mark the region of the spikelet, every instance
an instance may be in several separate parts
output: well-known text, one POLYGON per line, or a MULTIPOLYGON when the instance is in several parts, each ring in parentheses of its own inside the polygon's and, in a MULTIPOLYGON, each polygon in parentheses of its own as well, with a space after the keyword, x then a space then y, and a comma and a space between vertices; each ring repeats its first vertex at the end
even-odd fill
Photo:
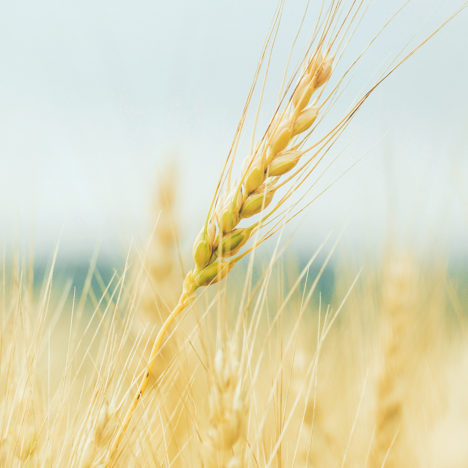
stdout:
POLYGON ((244 461, 242 442, 245 432, 247 405, 244 393, 243 382, 243 372, 237 358, 237 350, 232 339, 225 347, 217 350, 210 373, 209 416, 210 425, 204 437, 201 456, 204 468, 232 468, 245 466, 244 461))

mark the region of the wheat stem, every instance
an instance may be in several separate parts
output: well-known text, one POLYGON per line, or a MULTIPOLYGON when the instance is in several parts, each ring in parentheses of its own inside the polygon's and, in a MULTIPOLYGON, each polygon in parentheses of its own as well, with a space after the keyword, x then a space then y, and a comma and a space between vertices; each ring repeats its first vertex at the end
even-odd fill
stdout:
POLYGON ((109 450, 109 455, 106 464, 106 468, 111 467, 118 454, 118 451, 124 435, 129 425, 133 415, 140 400, 148 385, 152 371, 165 338, 171 326, 180 313, 190 304, 193 298, 193 291, 188 291, 184 289, 177 304, 168 316, 162 325, 154 342, 149 361, 138 389, 137 393, 133 399, 132 403, 125 416, 112 445, 109 450))

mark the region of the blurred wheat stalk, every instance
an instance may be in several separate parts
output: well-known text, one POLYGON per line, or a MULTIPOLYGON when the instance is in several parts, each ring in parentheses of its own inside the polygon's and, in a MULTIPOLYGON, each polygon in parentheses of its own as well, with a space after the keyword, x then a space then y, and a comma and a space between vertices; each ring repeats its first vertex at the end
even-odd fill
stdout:
MULTIPOLYGON (((371 264, 357 284, 352 276, 337 272, 335 299, 325 307, 307 285, 296 281, 297 273, 276 266, 247 293, 234 282, 213 294, 213 301, 194 305, 195 320, 175 329, 176 348, 170 346, 152 376, 152 382, 128 430, 117 465, 234 467, 243 466, 311 466, 465 467, 468 460, 465 438, 468 433, 466 397, 468 361, 466 316, 450 277, 440 268, 421 267, 413 257, 391 252, 373 274, 371 264), (290 276, 295 285, 280 300, 266 301, 269 293, 284 288, 284 276, 290 276), (249 297, 245 304, 232 298, 244 293, 249 297)), ((133 287, 124 290, 118 282, 99 298, 88 291, 84 309, 56 296, 58 290, 47 280, 37 296, 27 286, 27 274, 19 267, 17 276, 3 278, 0 343, 0 462, 1 466, 59 466, 98 467, 107 461, 110 442, 117 432, 134 384, 148 358, 150 334, 135 332, 141 305, 135 299, 133 287), (93 316, 87 312, 93 303, 93 316)))

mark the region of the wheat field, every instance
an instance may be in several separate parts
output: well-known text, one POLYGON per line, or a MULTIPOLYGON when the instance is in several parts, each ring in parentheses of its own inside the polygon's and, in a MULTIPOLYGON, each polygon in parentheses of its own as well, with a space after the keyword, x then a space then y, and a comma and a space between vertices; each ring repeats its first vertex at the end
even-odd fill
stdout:
MULTIPOLYGON (((447 11, 437 27, 404 50, 389 50, 389 59, 369 78, 359 67, 361 59, 400 13, 399 8, 368 37, 358 55, 351 46, 371 1, 331 0, 320 2, 312 20, 305 14, 283 64, 277 102, 267 103, 266 83, 276 68, 269 69, 287 2, 278 2, 250 88, 228 155, 215 159, 220 171, 216 180, 199 181, 214 188, 195 237, 188 235, 180 208, 185 193, 180 181, 185 166, 168 160, 160 169, 152 202, 151 229, 144 242, 128 247, 126 258, 103 276, 97 255, 91 262, 80 286, 58 270, 58 249, 43 270, 36 268, 34 255, 6 252, 0 275, 0 466, 8 467, 356 467, 412 467, 459 468, 468 467, 468 331, 466 270, 454 271, 448 259, 436 252, 423 257, 389 230, 384 246, 373 260, 363 255, 352 261, 338 251, 340 232, 332 232, 304 259, 294 249, 295 238, 287 229, 306 216, 313 216, 323 169, 331 173, 335 150, 369 98, 444 31, 464 10, 447 11), (368 82, 372 83, 360 92, 352 84, 368 82), (264 123, 263 108, 272 110, 264 123)), ((325 190, 334 191, 336 180, 325 190)))

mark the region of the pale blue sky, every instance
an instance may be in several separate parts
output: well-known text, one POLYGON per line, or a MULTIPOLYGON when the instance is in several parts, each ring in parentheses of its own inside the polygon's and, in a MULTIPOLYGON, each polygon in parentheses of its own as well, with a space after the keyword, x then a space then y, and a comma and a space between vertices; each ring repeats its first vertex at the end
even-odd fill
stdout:
MULTIPOLYGON (((181 171, 181 210, 188 239, 197 232, 232 138, 276 3, 270 0, 206 1, 83 1, 32 0, 0 3, 0 242, 10 244, 35 236, 37 249, 50 250, 61 236, 62 249, 72 254, 91 251, 97 244, 106 249, 123 251, 131 240, 139 239, 148 228, 151 196, 158 169, 169 154, 177 153, 181 171)), ((348 148, 322 180, 321 188, 362 157, 360 161, 309 209, 297 235, 298 245, 310 250, 334 225, 345 226, 344 244, 367 246, 381 243, 387 231, 389 206, 397 206, 396 226, 419 244, 432 244, 467 252, 468 216, 468 142, 466 137, 468 126, 468 11, 464 12, 384 84, 366 104, 337 149, 348 148)), ((453 12, 462 1, 414 0, 369 53, 332 115, 342 115, 350 98, 370 85, 382 68, 409 40, 414 45, 453 12)), ((274 105, 288 49, 305 3, 301 0, 288 0, 273 62, 262 124, 274 105)), ((403 2, 374 0, 345 58, 348 63, 384 21, 403 2)), ((298 43, 304 46, 312 26, 310 17, 298 43)))

